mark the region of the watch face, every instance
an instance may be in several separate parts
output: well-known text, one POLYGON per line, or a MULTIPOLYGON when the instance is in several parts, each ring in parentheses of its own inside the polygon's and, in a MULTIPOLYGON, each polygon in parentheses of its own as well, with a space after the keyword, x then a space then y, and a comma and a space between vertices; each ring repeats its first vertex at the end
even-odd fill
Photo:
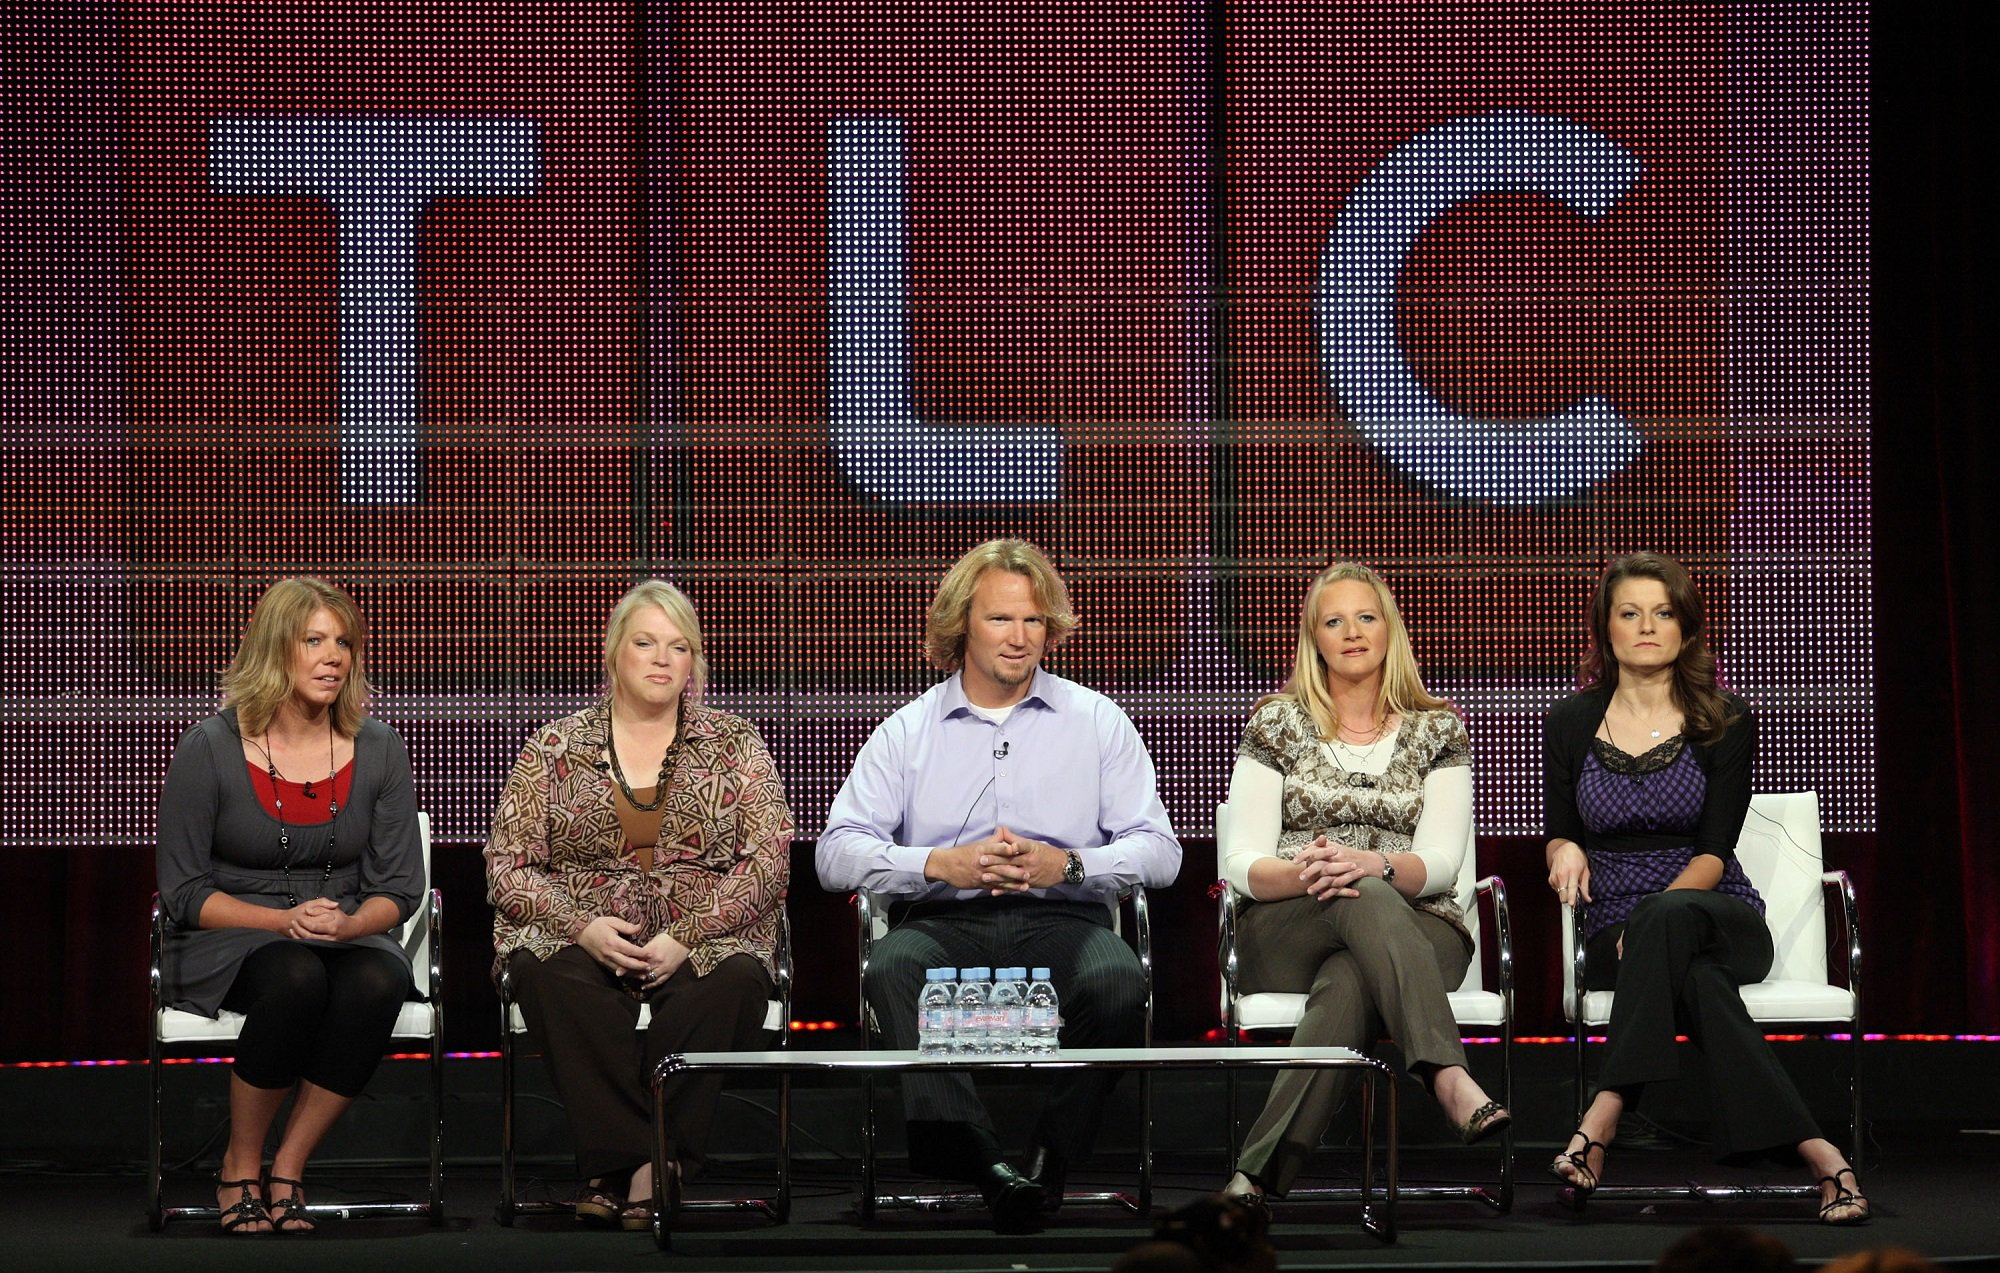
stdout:
POLYGON ((1081 883, 1084 878, 1084 871, 1082 861, 1079 855, 1072 852, 1068 854, 1064 875, 1064 882, 1071 884, 1081 883))

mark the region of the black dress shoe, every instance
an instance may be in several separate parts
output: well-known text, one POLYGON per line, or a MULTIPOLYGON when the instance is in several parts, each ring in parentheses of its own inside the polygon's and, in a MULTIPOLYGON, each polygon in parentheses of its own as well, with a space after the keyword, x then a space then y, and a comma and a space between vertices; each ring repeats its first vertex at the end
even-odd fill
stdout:
POLYGON ((1066 1157, 1060 1152, 1046 1145, 1038 1145, 1030 1161, 1027 1176, 1042 1190, 1041 1210, 1050 1213, 1057 1211, 1063 1204, 1068 1164, 1066 1157))
POLYGON ((1019 1233, 1033 1231, 1037 1224, 1043 1195, 1041 1187, 1004 1162, 999 1162, 985 1169, 980 1178, 981 1194, 992 1215, 995 1231, 1003 1233, 1019 1233))

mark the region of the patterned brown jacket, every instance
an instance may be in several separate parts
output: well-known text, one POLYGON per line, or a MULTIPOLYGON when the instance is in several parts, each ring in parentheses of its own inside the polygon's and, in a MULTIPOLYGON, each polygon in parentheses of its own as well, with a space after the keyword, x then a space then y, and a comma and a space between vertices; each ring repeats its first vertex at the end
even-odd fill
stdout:
POLYGON ((527 742, 502 794, 485 851, 489 900, 495 908, 496 974, 513 951, 524 948, 544 959, 573 942, 585 925, 599 915, 617 915, 640 926, 632 941, 643 944, 664 930, 689 947, 694 971, 704 976, 732 954, 749 954, 774 975, 774 954, 788 880, 793 820, 774 764, 755 726, 739 717, 691 703, 684 705, 680 735, 671 749, 663 818, 650 872, 627 853, 614 805, 612 778, 598 768, 609 726, 609 700, 543 727, 527 742))

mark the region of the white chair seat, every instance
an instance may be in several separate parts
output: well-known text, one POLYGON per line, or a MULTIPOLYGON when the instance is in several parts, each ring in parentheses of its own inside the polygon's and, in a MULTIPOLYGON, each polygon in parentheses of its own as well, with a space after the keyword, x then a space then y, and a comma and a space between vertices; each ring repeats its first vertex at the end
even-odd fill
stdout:
MULTIPOLYGON (((1476 838, 1470 825, 1455 893, 1474 947, 1460 988, 1446 992, 1450 1010, 1457 1025, 1493 1031, 1501 1040, 1502 1104, 1511 1106, 1512 966, 1511 931, 1503 883, 1497 876, 1481 881, 1476 870, 1476 838), (1494 978, 1488 979, 1485 956, 1489 936, 1482 923, 1480 897, 1490 900, 1495 932, 1494 978)), ((1238 993, 1237 908, 1241 900, 1225 879, 1221 886, 1219 916, 1223 1033, 1233 1043, 1247 1033, 1293 1033, 1305 1015, 1309 994, 1284 992, 1238 993)), ((1501 1139, 1500 1181, 1497 1191, 1481 1186, 1404 1186, 1404 1196, 1438 1198, 1469 1197, 1483 1201, 1504 1213, 1510 1210, 1514 1199, 1511 1129, 1501 1139)), ((1230 1074, 1230 1149, 1234 1158, 1238 1130, 1234 1074, 1230 1074)), ((1227 839, 1230 806, 1225 802, 1216 808, 1218 854, 1227 839)), ((1349 1189, 1307 1189, 1294 1191, 1301 1196, 1345 1196, 1349 1189)))
MULTIPOLYGON (((403 1050, 428 1054, 430 1098, 430 1161, 428 1197, 424 1202, 358 1202, 308 1208, 315 1214, 338 1210, 347 1215, 422 1215, 434 1224, 443 1224, 443 1103, 442 976, 437 942, 441 916, 441 897, 435 888, 426 891, 426 904, 405 923, 401 935, 419 985, 430 995, 429 1000, 404 1002, 391 1032, 392 1040, 418 1045, 403 1050)), ((165 1049, 208 1048, 232 1053, 247 1019, 243 1014, 222 1010, 214 1019, 160 1005, 164 916, 157 893, 154 897, 150 949, 153 1036, 149 1045, 151 1080, 148 1180, 148 1222, 155 1232, 174 1219, 217 1219, 219 1212, 213 1205, 168 1208, 164 1199, 163 1125, 165 1100, 162 1076, 165 1049)), ((429 814, 418 812, 417 821, 425 878, 430 877, 431 853, 429 814)))
MULTIPOLYGON (((785 1003, 778 998, 768 1002, 764 1028, 770 1031, 779 1031, 787 1028, 785 1003)), ((519 1005, 509 1003, 507 1011, 507 1021, 510 1032, 517 1034, 526 1033, 526 1024, 519 1005)), ((644 1031, 650 1025, 650 1005, 642 1003, 637 1028, 644 1031)))
MULTIPOLYGON (((1795 980, 1778 980, 1742 987, 1740 993, 1754 1020, 1765 1026, 1789 1024, 1814 1025, 1852 1020, 1856 1014, 1855 995, 1848 989, 1823 983, 1795 980)), ((1612 991, 1591 991, 1584 996, 1584 1020, 1588 1026, 1600 1026, 1608 1023, 1614 995, 1612 991)))
MULTIPOLYGON (((1736 857, 1763 900, 1775 950, 1770 979, 1738 990, 1751 1018, 1768 1032, 1787 1032, 1787 1027, 1844 1027, 1850 1038, 1848 1132, 1849 1152, 1858 1159, 1862 1133, 1859 1085, 1859 968, 1861 963, 1857 911, 1852 886, 1842 871, 1824 871, 1818 801, 1815 792, 1753 795, 1736 847, 1736 857), (1846 949, 1846 984, 1836 984, 1827 954, 1828 912, 1840 925, 1846 949)), ((1563 1001, 1565 1020, 1580 1024, 1574 1035, 1576 1117, 1581 1121, 1587 1095, 1585 1042, 1590 1030, 1609 1024, 1614 991, 1590 991, 1577 995, 1584 968, 1580 915, 1566 910, 1561 924, 1564 978, 1563 1001)), ((1674 1190, 1616 1186, 1599 1192, 1632 1197, 1682 1196, 1674 1190)), ((1785 1188, 1803 1194, 1816 1193, 1811 1187, 1785 1188)), ((1709 1192, 1722 1197, 1733 1191, 1717 1187, 1709 1192)))
MULTIPOLYGON (((245 1020, 242 1014, 229 1011, 220 1012, 215 1020, 177 1009, 164 1009, 159 1015, 159 1038, 164 1045, 180 1045, 210 1042, 233 1044, 240 1036, 245 1020)), ((391 1037, 429 1041, 433 1031, 432 1005, 417 1000, 402 1004, 391 1037)))

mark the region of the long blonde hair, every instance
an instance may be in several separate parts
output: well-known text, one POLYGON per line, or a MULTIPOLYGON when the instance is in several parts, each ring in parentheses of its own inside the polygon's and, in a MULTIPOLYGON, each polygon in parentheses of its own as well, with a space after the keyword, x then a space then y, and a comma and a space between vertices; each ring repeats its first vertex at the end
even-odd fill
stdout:
POLYGON ((239 731, 246 735, 264 734, 280 707, 292 696, 295 648, 312 616, 321 609, 329 610, 346 628, 351 660, 350 670, 331 708, 332 727, 343 736, 352 738, 359 732, 373 688, 366 671, 367 624, 348 594, 321 579, 303 576, 279 579, 259 598, 223 680, 222 706, 236 708, 239 731))
POLYGON ((1256 706, 1284 698, 1297 702, 1311 718, 1321 738, 1332 739, 1340 728, 1339 714, 1327 687, 1328 668, 1316 644, 1318 604, 1326 588, 1341 581, 1359 581, 1371 586, 1389 634, 1377 704, 1377 716, 1448 707, 1448 702, 1431 694, 1424 686, 1408 635, 1392 592, 1376 571, 1359 562, 1337 561, 1320 574, 1309 588, 1301 608, 1293 671, 1281 690, 1260 700, 1256 706))
POLYGON ((962 556, 941 581, 928 615, 924 649, 932 665, 942 671, 956 671, 962 665, 973 595, 981 579, 988 570, 1004 570, 1024 577, 1030 581, 1033 598, 1044 624, 1045 652, 1051 652, 1079 626, 1064 583, 1047 557, 1034 544, 1018 539, 998 539, 979 544, 962 556))
POLYGON ((688 642, 692 656, 692 668, 688 690, 689 697, 699 700, 707 685, 708 669, 700 623, 691 601, 676 585, 662 579, 645 579, 634 585, 617 603, 607 623, 603 645, 603 665, 607 686, 616 685, 616 656, 639 612, 648 607, 659 607, 688 642))

